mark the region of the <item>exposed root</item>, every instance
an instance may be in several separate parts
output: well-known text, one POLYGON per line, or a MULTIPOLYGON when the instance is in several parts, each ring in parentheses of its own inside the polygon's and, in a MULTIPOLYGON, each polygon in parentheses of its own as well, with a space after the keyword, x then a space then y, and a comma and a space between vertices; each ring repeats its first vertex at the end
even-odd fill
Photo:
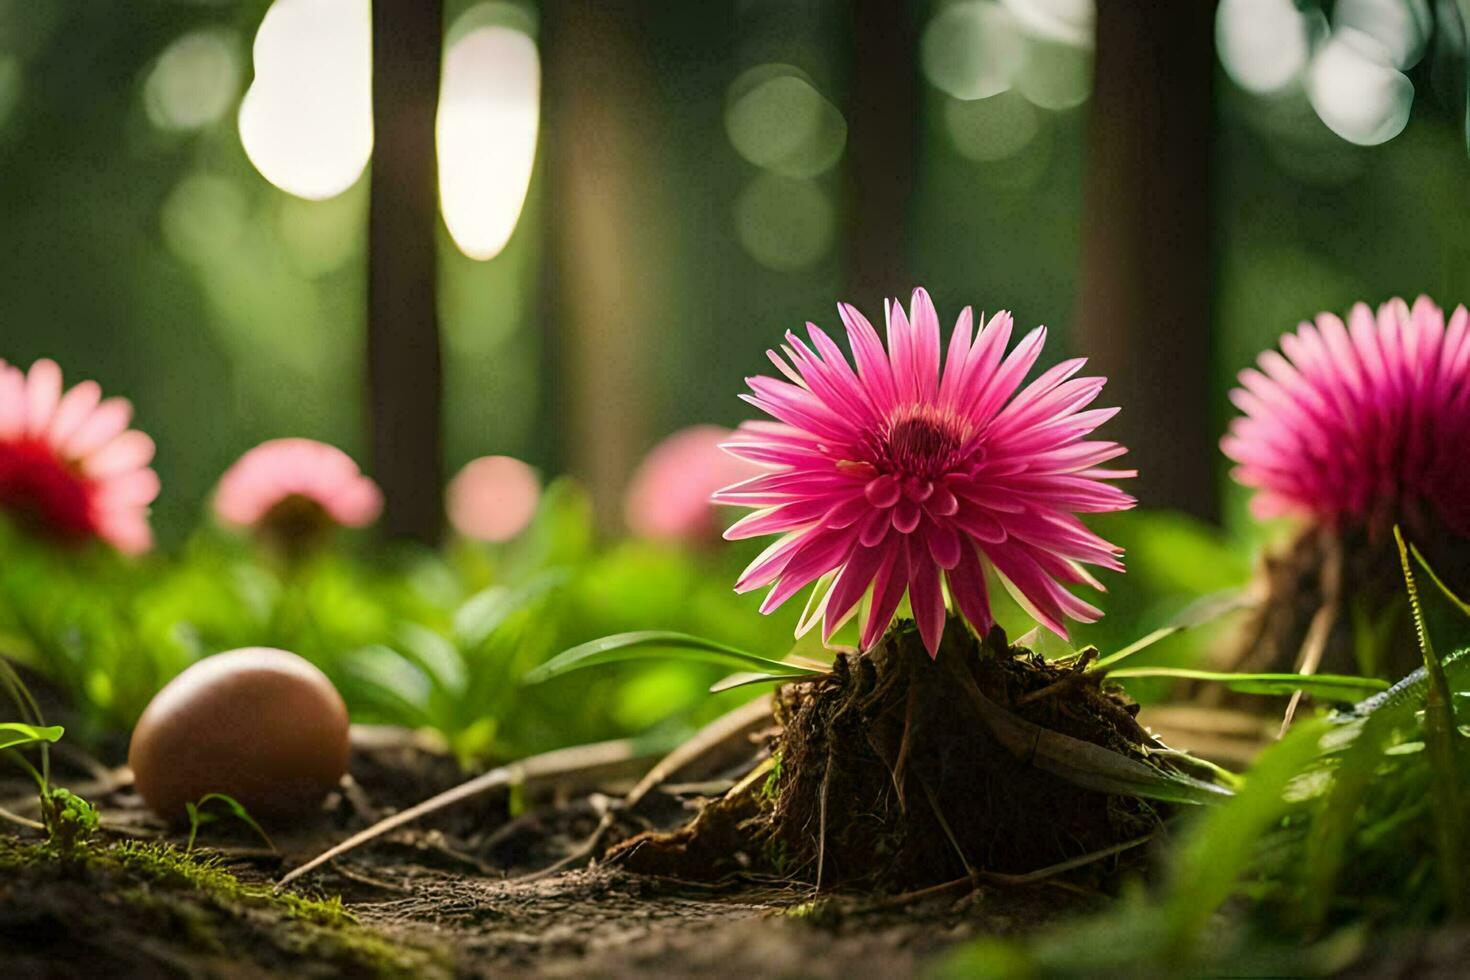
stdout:
POLYGON ((830 675, 788 684, 777 693, 777 718, 783 726, 772 742, 773 773, 759 788, 751 780, 704 809, 694 821, 670 834, 644 834, 615 849, 613 857, 635 871, 698 880, 763 867, 816 885, 912 890, 958 879, 1024 875, 1065 864, 1068 871, 1085 865, 1096 879, 1107 869, 1095 862, 1067 863, 1151 836, 1158 829, 1168 807, 1080 786, 1061 775, 1053 754, 1057 745, 1106 750, 1128 766, 1179 767, 1146 751, 1162 749, 1134 719, 1135 706, 1100 683, 1007 645, 999 629, 982 645, 955 620, 936 661, 928 658, 911 624, 899 624, 872 652, 839 656, 830 675), (993 730, 997 710, 1013 721, 1026 741, 993 730), (1026 695, 1050 689, 1043 699, 1026 695))
MULTIPOLYGON (((1390 525, 1340 530, 1319 526, 1306 527, 1286 548, 1263 558, 1253 587, 1262 600, 1215 664, 1220 669, 1247 672, 1313 672, 1367 674, 1396 680, 1422 664, 1409 622, 1402 580, 1390 525)), ((1420 546, 1430 563, 1452 588, 1470 586, 1470 544, 1444 530, 1411 520, 1405 534, 1420 546)), ((1184 692, 1200 704, 1214 705, 1232 704, 1258 711, 1271 703, 1254 696, 1234 694, 1217 685, 1191 685, 1184 692)))

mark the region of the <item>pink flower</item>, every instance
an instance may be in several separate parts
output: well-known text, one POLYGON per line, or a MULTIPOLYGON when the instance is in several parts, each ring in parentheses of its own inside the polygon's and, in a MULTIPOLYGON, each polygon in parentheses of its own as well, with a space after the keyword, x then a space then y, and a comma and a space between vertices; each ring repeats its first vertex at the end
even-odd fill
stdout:
POLYGON ((1238 465, 1233 476, 1256 491, 1251 507, 1258 516, 1307 515, 1332 526, 1416 519, 1425 508, 1462 536, 1470 536, 1470 469, 1464 458, 1470 442, 1470 338, 1465 307, 1456 308, 1447 327, 1443 311, 1425 296, 1411 308, 1398 298, 1381 305, 1375 318, 1367 304, 1354 306, 1347 324, 1328 312, 1281 338, 1281 353, 1271 349, 1259 357, 1260 370, 1246 368, 1230 398, 1245 415, 1233 420, 1221 448, 1238 465))
POLYGON ((214 500, 216 514, 224 524, 281 534, 288 538, 302 537, 331 526, 362 527, 374 522, 382 509, 382 496, 375 482, 362 474, 354 461, 338 448, 310 439, 290 438, 267 441, 248 451, 227 470, 220 481, 214 500))
POLYGON ((155 450, 153 441, 142 432, 128 429, 133 407, 123 398, 102 399, 99 385, 87 380, 63 391, 62 371, 53 360, 36 360, 27 374, 0 359, 0 507, 20 523, 57 539, 77 542, 100 538, 126 554, 142 553, 153 547, 148 518, 149 506, 159 492, 159 480, 149 465, 155 450))
POLYGON ((993 568, 1013 595, 1042 623, 1065 637, 1064 617, 1092 622, 1101 612, 1067 592, 1062 583, 1100 585, 1083 564, 1121 570, 1120 550, 1087 529, 1074 514, 1131 508, 1135 500, 1104 481, 1135 474, 1098 467, 1126 451, 1116 443, 1083 439, 1117 409, 1084 409, 1101 393, 1104 378, 1072 378, 1085 360, 1066 360, 1017 391, 1042 350, 1046 328, 1038 326, 1004 357, 1012 329, 1011 315, 1001 311, 973 338, 970 308, 959 316, 942 368, 939 320, 927 292, 915 290, 909 317, 897 301, 886 306, 888 351, 866 319, 852 305, 839 305, 856 364, 855 372, 837 345, 817 326, 807 324, 814 350, 788 331, 785 358, 768 354, 788 381, 755 376, 745 399, 778 420, 745 422, 727 447, 733 454, 771 467, 769 472, 719 492, 721 502, 761 508, 729 528, 727 539, 782 534, 740 577, 738 592, 772 585, 761 609, 768 612, 814 581, 823 580, 804 629, 823 616, 828 639, 872 588, 871 608, 861 634, 864 649, 878 641, 906 592, 927 651, 936 654, 945 624, 944 577, 957 610, 983 635, 993 624, 985 583, 986 568, 993 568))
POLYGON ((470 461, 456 475, 446 489, 446 508, 452 525, 462 536, 485 541, 497 542, 511 540, 528 526, 536 511, 540 493, 540 484, 535 470, 520 460, 506 456, 487 456, 470 461))
POLYGON ((760 467, 726 453, 720 446, 735 434, 729 429, 711 425, 695 425, 672 433, 649 452, 632 476, 625 495, 624 508, 626 524, 634 534, 649 539, 700 544, 718 538, 720 528, 710 496, 722 487, 759 473, 760 467))

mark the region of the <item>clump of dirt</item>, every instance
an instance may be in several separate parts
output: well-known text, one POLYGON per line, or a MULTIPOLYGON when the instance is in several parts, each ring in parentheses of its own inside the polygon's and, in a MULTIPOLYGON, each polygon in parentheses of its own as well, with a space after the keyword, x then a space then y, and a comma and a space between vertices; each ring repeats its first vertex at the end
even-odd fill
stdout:
MULTIPOLYGON (((673 876, 714 877, 740 870, 763 870, 816 884, 886 890, 918 889, 980 873, 1027 874, 1146 836, 1158 828, 1169 808, 1139 799, 1085 789, 1036 764, 1033 746, 1001 741, 982 712, 1000 709, 1025 723, 1145 762, 1147 748, 1161 748, 1135 720, 1136 705, 1073 665, 1052 664, 1025 648, 1011 647, 997 627, 982 644, 957 620, 952 620, 937 658, 931 661, 911 623, 900 623, 871 652, 841 654, 829 675, 785 686, 777 696, 778 725, 763 780, 751 780, 704 809, 693 823, 671 834, 646 834, 624 843, 611 856, 633 870, 673 876)), ((1109 868, 1095 864, 1088 873, 1099 876, 1109 868)))
MULTIPOLYGON (((1316 673, 1368 674, 1396 681, 1423 663, 1412 629, 1400 560, 1390 521, 1381 520, 1368 526, 1336 529, 1321 525, 1306 526, 1281 550, 1263 556, 1252 587, 1261 600, 1217 662, 1220 669, 1248 672, 1297 672, 1304 667, 1316 673)), ((1470 544, 1435 522, 1420 520, 1406 525, 1405 535, 1418 546, 1442 580, 1460 595, 1470 594, 1470 544)), ((1186 689, 1186 696, 1205 704, 1231 703, 1255 711, 1271 703, 1256 696, 1235 694, 1216 684, 1186 689)))

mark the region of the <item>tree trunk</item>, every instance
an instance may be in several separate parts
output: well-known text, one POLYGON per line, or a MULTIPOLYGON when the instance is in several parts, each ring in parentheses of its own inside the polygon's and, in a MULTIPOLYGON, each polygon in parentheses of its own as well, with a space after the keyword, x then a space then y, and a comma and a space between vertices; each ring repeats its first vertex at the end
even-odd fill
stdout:
POLYGON ((442 364, 436 305, 437 272, 436 249, 437 200, 435 126, 442 47, 442 14, 439 0, 377 0, 373 4, 373 91, 375 139, 370 192, 368 312, 367 336, 369 409, 373 471, 385 494, 384 533, 433 545, 441 531, 442 467, 441 428, 442 364))
POLYGON ((875 310, 884 297, 906 298, 913 287, 907 262, 909 209, 916 182, 918 92, 917 31, 910 5, 892 0, 852 0, 852 62, 849 85, 847 166, 849 197, 846 208, 848 260, 848 300, 864 310, 875 310))
POLYGON ((1089 142, 1078 324, 1080 346, 1098 372, 1109 376, 1108 399, 1124 409, 1110 426, 1113 436, 1126 444, 1141 475, 1134 488, 1144 506, 1174 508, 1208 520, 1218 517, 1216 433, 1212 419, 1211 234, 1210 187, 1214 4, 1192 0, 1101 0, 1097 9, 1097 44, 1089 142))
POLYGON ((543 4, 544 100, 544 149, 549 225, 544 283, 546 318, 543 407, 561 442, 551 453, 590 490, 598 527, 609 532, 620 524, 622 494, 633 466, 646 445, 651 407, 649 352, 657 330, 670 328, 659 304, 671 266, 662 257, 663 229, 672 219, 661 197, 652 72, 636 42, 646 12, 640 4, 550 0, 543 4))

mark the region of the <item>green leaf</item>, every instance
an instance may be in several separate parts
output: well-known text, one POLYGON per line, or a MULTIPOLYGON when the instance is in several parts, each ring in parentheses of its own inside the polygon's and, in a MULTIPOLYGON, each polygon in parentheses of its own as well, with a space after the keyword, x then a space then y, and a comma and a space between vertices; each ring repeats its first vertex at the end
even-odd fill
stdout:
POLYGON ((1244 786, 1232 799, 1215 808, 1192 826, 1177 852, 1166 882, 1163 921, 1172 948, 1182 953, 1198 943, 1217 909, 1230 897, 1255 856, 1260 837, 1277 825, 1289 806, 1283 795, 1290 781, 1318 758, 1320 738, 1330 728, 1325 721, 1316 719, 1299 722, 1282 740, 1266 749, 1245 777, 1244 786))
POLYGON ((493 586, 478 593, 463 603, 455 613, 453 626, 456 639, 464 648, 476 648, 486 641, 512 614, 531 605, 552 589, 566 581, 567 575, 563 570, 552 570, 535 576, 516 588, 493 586))
POLYGON ((1231 690, 1246 693, 1268 695, 1289 695, 1299 690, 1325 700, 1354 702, 1388 689, 1390 683, 1380 679, 1347 675, 1278 673, 1237 673, 1166 667, 1117 668, 1106 673, 1112 679, 1163 677, 1219 682, 1231 690))
POLYGON ((64 735, 64 728, 60 726, 41 727, 20 723, 0 723, 0 750, 16 748, 31 744, 42 743, 55 743, 64 735))
POLYGON ((808 676, 822 671, 763 657, 711 640, 673 631, 649 630, 616 634, 585 643, 568 650, 529 672, 523 679, 524 684, 536 684, 578 669, 631 660, 653 658, 671 658, 698 661, 791 677, 808 676))

